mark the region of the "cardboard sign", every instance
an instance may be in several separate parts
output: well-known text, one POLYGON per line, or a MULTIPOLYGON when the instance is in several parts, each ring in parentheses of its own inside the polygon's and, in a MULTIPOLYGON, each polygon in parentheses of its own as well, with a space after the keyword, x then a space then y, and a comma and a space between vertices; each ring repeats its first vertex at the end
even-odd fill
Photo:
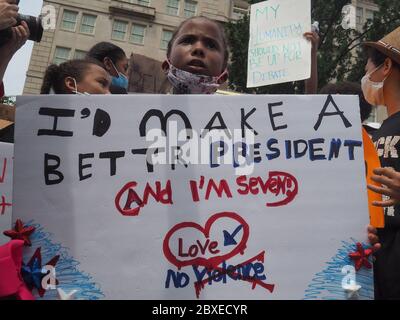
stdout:
POLYGON ((272 0, 258 3, 251 6, 250 29, 250 36, 248 54, 248 74, 247 87, 257 87, 274 84, 307 79, 311 77, 311 43, 303 37, 303 33, 311 31, 311 0, 272 0))
POLYGON ((1 195, 0 204, 0 245, 4 244, 10 240, 10 238, 6 237, 3 232, 11 229, 12 213, 12 200, 13 166, 13 152, 14 146, 13 144, 5 143, 0 142, 0 197, 1 195))
MULTIPOLYGON (((77 298, 88 299, 348 299, 347 287, 361 286, 357 292, 361 299, 373 298, 372 272, 367 258, 352 260, 349 255, 362 249, 357 244, 366 246, 366 227, 369 218, 361 130, 356 97, 342 96, 209 96, 139 95, 135 96, 27 96, 18 98, 15 145, 14 220, 18 218, 37 228, 31 238, 33 246, 25 251, 25 262, 40 251, 43 264, 60 256, 54 270, 58 285, 63 291, 78 290, 77 298), (363 266, 356 271, 355 263, 363 266)), ((53 299, 55 290, 47 290, 43 298, 53 299)))

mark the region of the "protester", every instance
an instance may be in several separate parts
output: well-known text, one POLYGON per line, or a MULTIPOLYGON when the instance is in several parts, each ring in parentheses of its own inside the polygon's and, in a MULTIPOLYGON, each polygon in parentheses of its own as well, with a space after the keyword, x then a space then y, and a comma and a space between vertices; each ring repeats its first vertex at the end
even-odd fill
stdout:
POLYGON ((127 94, 129 82, 127 77, 129 64, 128 63, 128 59, 123 49, 111 43, 107 42, 100 42, 91 48, 87 54, 87 58, 95 59, 101 63, 105 69, 112 77, 112 82, 110 88, 111 94, 127 94))
MULTIPOLYGON (((16 4, 16 0, 0 0, 0 30, 6 29, 11 27, 12 35, 10 40, 0 46, 0 99, 5 95, 3 80, 5 73, 10 62, 15 53, 23 46, 29 37, 30 34, 28 26, 24 20, 19 26, 15 26, 17 22, 16 18, 17 18, 19 8, 16 4)), ((0 131, 0 142, 13 142, 14 124, 7 126, 0 131)))
MULTIPOLYGON (((373 134, 373 138, 383 169, 375 170, 376 175, 371 179, 383 184, 384 188, 369 186, 370 189, 389 197, 397 197, 397 180, 398 174, 394 171, 400 171, 400 162, 399 158, 400 150, 400 44, 400 27, 378 42, 368 42, 364 44, 368 50, 368 61, 365 68, 366 74, 362 80, 362 87, 366 100, 374 106, 385 105, 389 117, 382 124, 379 130, 373 134), (390 171, 389 167, 395 169, 390 171)), ((368 228, 370 242, 380 249, 376 252, 376 260, 374 265, 375 287, 375 299, 400 299, 400 207, 392 198, 374 204, 385 207, 385 227, 377 230, 372 227, 368 228)))
POLYGON ((12 26, 12 38, 7 42, 4 45, 0 46, 0 97, 4 96, 4 91, 3 78, 9 63, 14 55, 25 43, 29 37, 29 29, 27 24, 23 21, 20 26, 15 26, 17 22, 16 18, 17 18, 19 8, 16 4, 16 0, 0 0, 0 30, 6 29, 12 26))
POLYGON ((50 65, 46 71, 41 89, 41 94, 48 94, 52 93, 57 94, 109 94, 110 82, 110 77, 99 62, 95 60, 71 60, 58 65, 50 65))

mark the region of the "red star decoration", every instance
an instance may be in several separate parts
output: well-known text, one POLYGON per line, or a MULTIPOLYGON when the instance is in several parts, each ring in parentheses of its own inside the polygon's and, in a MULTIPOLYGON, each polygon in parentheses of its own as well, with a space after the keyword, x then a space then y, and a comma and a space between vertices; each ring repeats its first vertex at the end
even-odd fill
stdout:
POLYGON ((370 248, 368 249, 364 249, 361 243, 357 243, 357 251, 349 254, 348 256, 355 262, 355 267, 356 271, 359 271, 363 266, 369 269, 371 269, 373 265, 369 262, 368 257, 372 254, 372 250, 370 248))
POLYGON ((24 227, 23 222, 19 219, 17 219, 13 230, 8 230, 3 232, 3 234, 9 237, 14 240, 16 239, 25 241, 24 242, 24 246, 31 246, 31 242, 29 238, 31 234, 35 231, 35 227, 32 226, 28 227, 24 227))
POLYGON ((6 207, 11 207, 12 205, 12 203, 8 203, 6 202, 6 198, 3 196, 1 196, 1 200, 2 202, 0 204, 1 210, 0 215, 4 215, 5 213, 6 207))
MULTIPOLYGON (((36 258, 38 261, 40 266, 42 266, 42 261, 41 252, 41 247, 37 248, 33 255, 27 264, 31 269, 36 258)), ((56 255, 48 262, 45 264, 43 266, 49 265, 55 267, 58 261, 60 256, 56 255)), ((43 297, 46 291, 47 290, 42 287, 38 288, 37 289, 40 297, 43 297)), ((34 287, 32 284, 26 284, 30 291, 32 291, 34 287)), ((56 285, 60 284, 59 283, 57 279, 56 280, 56 285)))

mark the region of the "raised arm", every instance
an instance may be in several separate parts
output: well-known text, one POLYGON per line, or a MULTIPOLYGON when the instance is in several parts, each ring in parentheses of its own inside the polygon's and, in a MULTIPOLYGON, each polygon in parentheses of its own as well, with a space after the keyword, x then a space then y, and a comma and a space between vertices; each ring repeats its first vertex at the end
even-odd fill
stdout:
POLYGON ((318 33, 314 31, 315 32, 308 32, 304 34, 304 37, 312 43, 311 60, 311 76, 309 79, 305 80, 305 94, 317 94, 318 88, 318 62, 317 55, 319 43, 320 39, 318 33))

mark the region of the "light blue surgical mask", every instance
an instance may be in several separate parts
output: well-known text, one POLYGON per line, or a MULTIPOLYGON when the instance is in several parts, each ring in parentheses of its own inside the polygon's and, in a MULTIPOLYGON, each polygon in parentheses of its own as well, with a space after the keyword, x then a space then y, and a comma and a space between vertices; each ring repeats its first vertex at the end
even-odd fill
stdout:
POLYGON ((125 89, 128 90, 129 81, 128 80, 126 76, 118 71, 111 59, 110 60, 115 70, 119 76, 118 77, 114 76, 113 75, 111 84, 125 89))

